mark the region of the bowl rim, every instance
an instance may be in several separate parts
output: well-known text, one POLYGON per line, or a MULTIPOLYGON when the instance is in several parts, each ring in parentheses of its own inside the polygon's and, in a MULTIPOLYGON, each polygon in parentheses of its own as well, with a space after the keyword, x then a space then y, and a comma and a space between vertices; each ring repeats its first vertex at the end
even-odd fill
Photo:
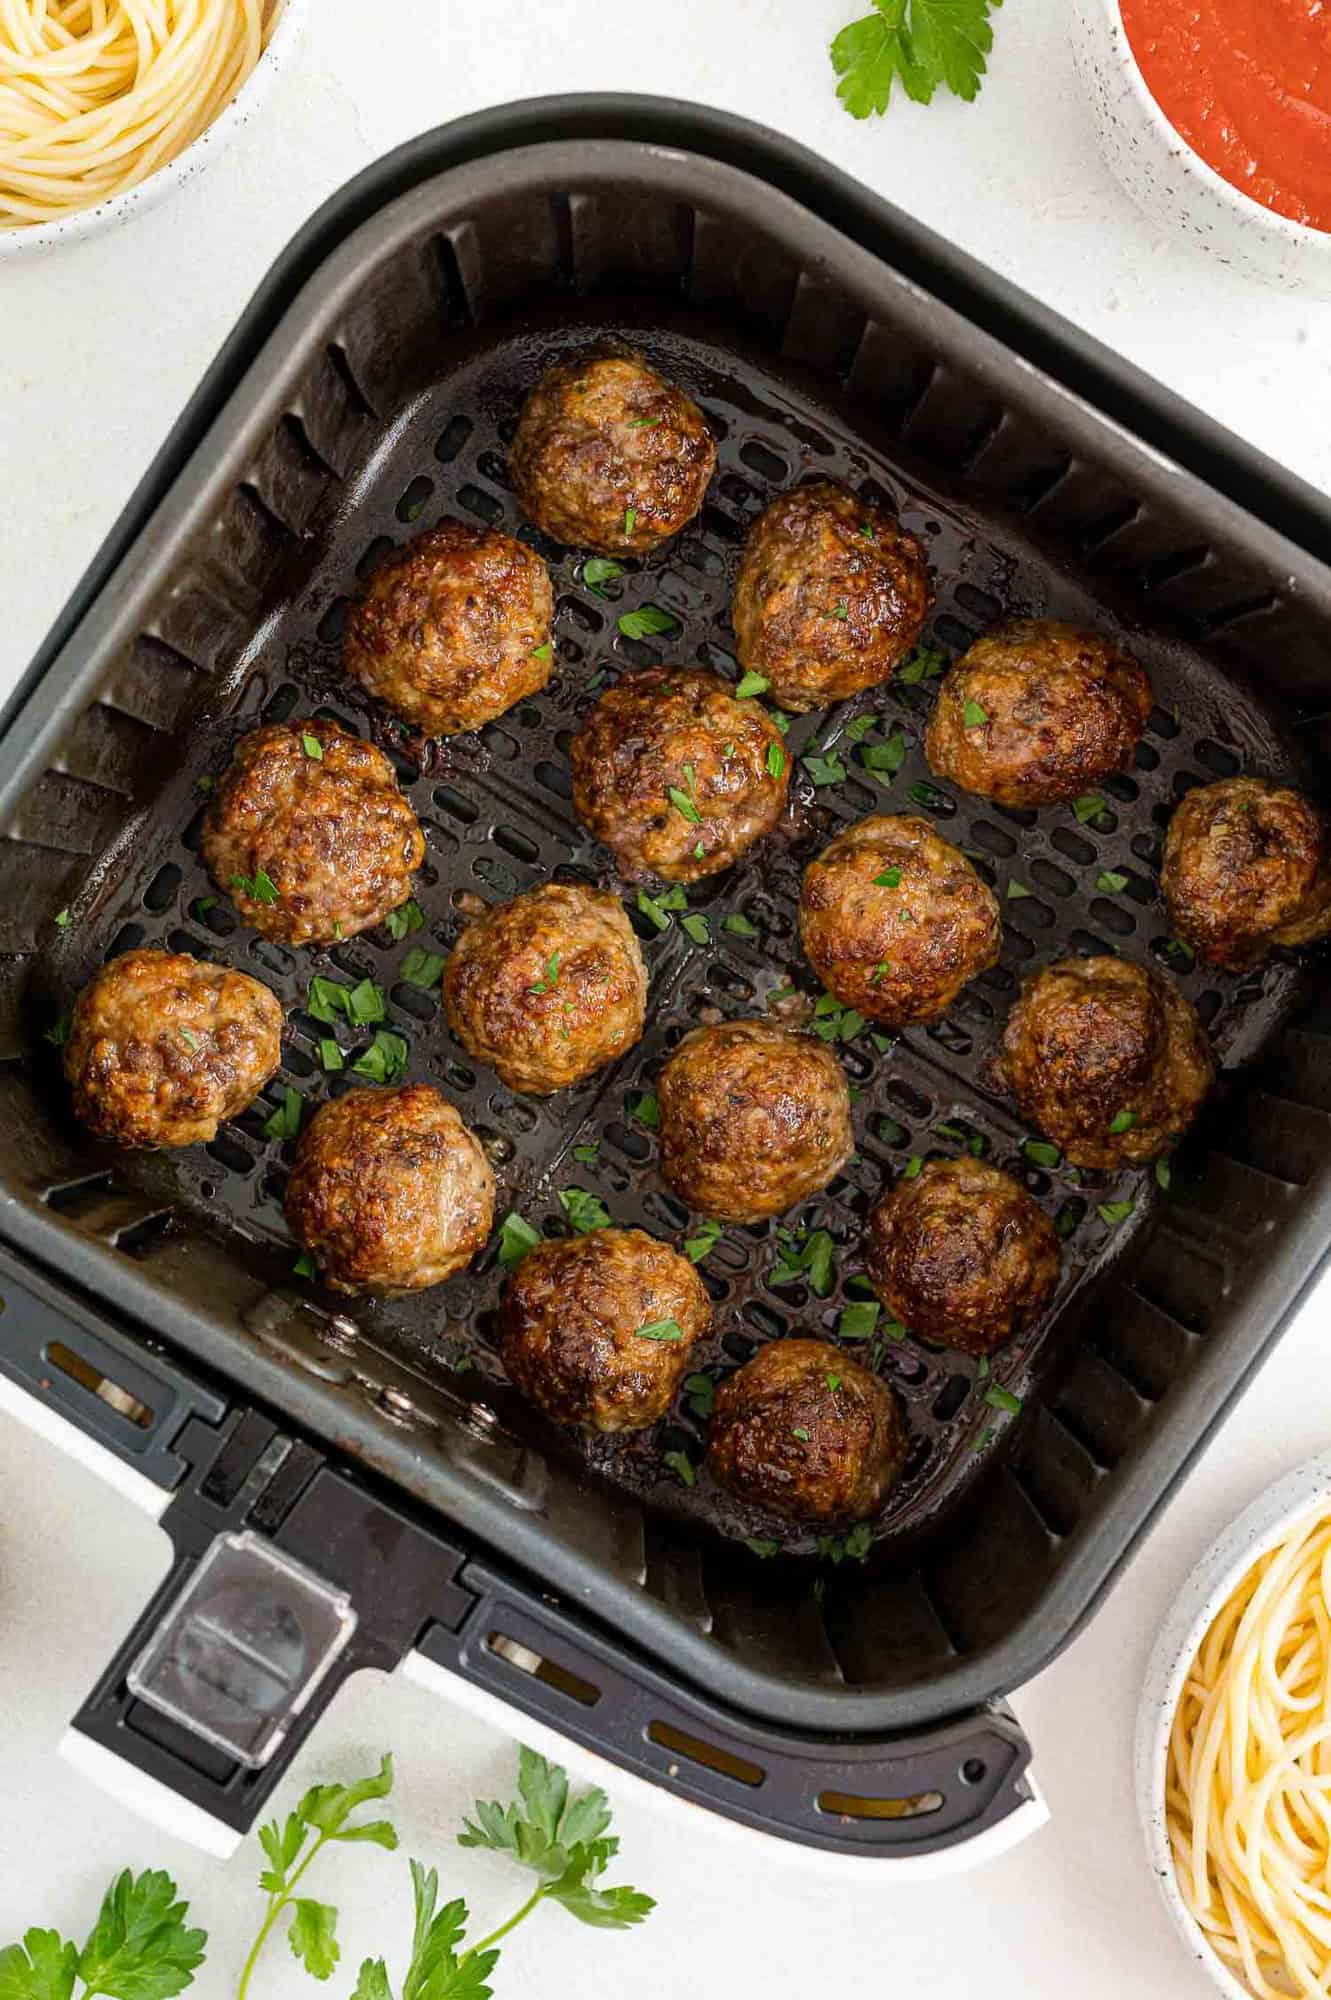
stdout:
POLYGON ((94 205, 46 222, 20 227, 0 228, 0 261, 79 241, 125 220, 137 209, 153 206, 200 166, 200 150, 208 146, 220 152, 266 96, 303 31, 309 0, 277 0, 279 11, 273 31, 250 74, 218 116, 181 151, 133 187, 121 191, 94 205))
POLYGON ((1139 1704, 1135 1754, 1137 1803, 1152 1870, 1168 1910, 1189 1951, 1228 2000, 1253 2000, 1251 1989, 1235 1977, 1220 1960, 1182 1898, 1162 1811, 1169 1740, 1185 1675, 1215 1615, 1252 1566, 1306 1516, 1331 1513, 1331 1454, 1330 1450, 1303 1462, 1270 1486, 1221 1530, 1192 1568, 1153 1645, 1139 1704))
POLYGON ((1102 11, 1108 26, 1111 45, 1128 75, 1134 96, 1157 138, 1172 152, 1180 147, 1185 172, 1193 172, 1237 217, 1256 223, 1292 245, 1320 246, 1324 252, 1331 255, 1331 230, 1317 228, 1283 215, 1254 198, 1214 169, 1171 122, 1146 83, 1122 16, 1122 0, 1089 0, 1102 11))

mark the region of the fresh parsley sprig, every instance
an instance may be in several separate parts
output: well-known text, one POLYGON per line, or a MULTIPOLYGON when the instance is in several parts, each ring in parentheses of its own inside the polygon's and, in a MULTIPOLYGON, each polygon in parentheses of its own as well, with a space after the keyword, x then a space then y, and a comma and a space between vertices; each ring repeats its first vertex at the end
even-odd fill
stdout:
POLYGON ((207 1933, 187 1927, 188 1903, 177 1900, 176 1883, 163 1871, 146 1870, 136 1878, 127 1869, 107 1888, 95 1926, 81 1950, 54 1930, 30 1928, 19 1942, 0 1949, 0 1993, 7 2000, 73 2000, 75 1979, 84 1983, 80 2000, 104 1995, 106 2000, 170 2000, 191 1984, 194 1972, 204 1959, 207 1933))
POLYGON ((973 101, 981 87, 993 38, 991 14, 1003 0, 873 0, 873 11, 842 29, 831 45, 831 62, 840 81, 836 92, 848 113, 859 119, 887 112, 894 84, 899 83, 912 101, 928 105, 941 85, 965 101, 973 101))

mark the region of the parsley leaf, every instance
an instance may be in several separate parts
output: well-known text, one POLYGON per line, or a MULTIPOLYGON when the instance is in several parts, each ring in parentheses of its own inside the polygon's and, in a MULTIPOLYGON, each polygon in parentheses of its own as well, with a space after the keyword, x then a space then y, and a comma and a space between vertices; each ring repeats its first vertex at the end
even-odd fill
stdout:
POLYGON ((56 1931, 31 1928, 24 1935, 23 1941, 0 1950, 0 1994, 7 2000, 70 2000, 78 1966, 78 1950, 74 1944, 61 1939, 56 1931))
POLYGON ((340 1949, 335 1936, 337 1912, 335 1907, 305 1898, 297 1898, 292 1905, 294 1913, 288 1936, 291 1950, 311 1975, 320 1980, 330 1977, 340 1957, 340 1949))
POLYGON ((752 671, 745 671, 735 688, 735 698, 746 699, 758 696, 768 691, 771 685, 770 681, 767 677, 752 671))
POLYGON ((1010 878, 1007 884, 1005 894, 1006 900, 1016 900, 1030 897, 1033 893, 1028 886, 1015 878, 1010 878))
POLYGON ((629 1113, 634 1119, 648 1129, 654 1130, 659 1128, 660 1120, 658 1100, 655 1094, 650 1092, 644 1092, 629 1100, 629 1113))
POLYGON ((423 927, 425 921, 424 914, 415 900, 411 899, 388 913, 384 924, 395 941, 400 941, 413 932, 423 927))
POLYGON ((700 824, 702 816, 696 804, 687 792, 676 786, 669 786, 666 791, 671 804, 689 824, 700 824))
MULTIPOLYGON (((108 2000, 169 2000, 191 1983, 193 1972, 203 1960, 207 1934, 187 1927, 188 1903, 176 1902, 176 1885, 164 1871, 145 1871, 136 1878, 126 1869, 106 1891, 95 1927, 77 1958, 77 1975, 87 1984, 89 2000, 93 1994, 108 1996, 108 2000)), ((27 1989, 35 1996, 67 1995, 71 1984, 70 1945, 57 1952, 55 1933, 29 1932, 25 1940, 30 1958, 49 1973, 54 1972, 61 1983, 27 1989)), ((0 1956, 0 1994, 10 1990, 4 1980, 6 1952, 0 1956)), ((12 1989, 23 1997, 24 1986, 12 1989)))
POLYGON ((648 917, 659 932, 669 930, 671 923, 669 912, 687 908, 687 896, 681 885, 676 885, 658 897, 652 897, 644 890, 638 891, 637 906, 640 912, 648 917))
POLYGON ((611 1217, 602 1202, 588 1191, 577 1187, 558 1190, 558 1199, 574 1231, 581 1234, 611 1225, 611 1217))
POLYGON ((973 700, 966 700, 963 710, 963 726, 967 731, 982 727, 989 719, 987 710, 979 703, 973 700))
POLYGON ((696 1482, 696 1469, 686 1453, 679 1451, 670 1451, 663 1454, 663 1461, 677 1476, 685 1487, 693 1487, 696 1482))
POLYGON ((582 569, 582 579, 585 585, 600 597, 609 595, 601 588, 605 583, 617 580, 624 575, 623 565, 611 558, 591 557, 584 562, 582 569))
POLYGON ((442 954, 428 951, 421 947, 416 947, 405 956, 401 968, 402 977, 405 982, 421 990, 429 990, 439 983, 446 961, 442 954))
POLYGON ((1129 1199, 1109 1203, 1097 1204, 1097 1211, 1101 1218, 1107 1225, 1114 1226, 1130 1217, 1135 1210, 1135 1200, 1129 1199))
POLYGON ((684 1386, 691 1412, 701 1420, 709 1419, 713 1411, 716 1385, 714 1378, 704 1371, 685 1375, 684 1386))
POLYGON ((540 1233, 519 1214, 511 1210, 505 1217, 501 1226, 498 1259, 502 1268, 510 1270, 516 1267, 530 1250, 538 1246, 542 1240, 540 1233))
POLYGON ((297 1136, 301 1128, 303 1109, 303 1100, 299 1092, 289 1086, 285 1086, 282 1105, 272 1112, 265 1122, 264 1129, 265 1135, 271 1139, 284 1140, 297 1136))
POLYGON ((600 1153, 600 1141, 594 1141, 587 1143, 575 1145, 572 1149, 572 1157, 581 1164, 594 1165, 598 1164, 600 1153))
POLYGON ((860 119, 887 111, 894 82, 899 81, 910 100, 928 105, 941 84, 967 102, 978 94, 992 44, 991 12, 1002 0, 874 0, 874 12, 843 29, 831 45, 832 67, 841 79, 837 94, 849 114, 860 119))
POLYGON ((1073 802, 1074 816, 1081 825, 1093 824, 1105 810, 1105 800, 1101 794, 1089 793, 1078 797, 1073 802))
POLYGON ((1162 1190, 1166 1192, 1170 1190, 1172 1182, 1172 1171, 1170 1163, 1167 1157, 1161 1157, 1154 1162, 1154 1172, 1157 1183, 1162 1190))
POLYGON ((739 913, 730 913, 723 919, 723 930, 746 939, 756 939, 759 935, 758 928, 746 917, 739 913))
POLYGON ((785 774, 787 766, 786 754, 782 746, 776 743, 769 744, 766 760, 766 766, 769 773, 774 779, 779 779, 785 774))
POLYGON ((684 1252, 695 1265, 709 1255, 721 1237, 723 1227, 720 1221, 713 1218, 707 1218, 699 1226, 696 1232, 684 1240, 684 1252))
POLYGON ((899 866, 892 866, 873 878, 873 885, 888 888, 895 888, 900 885, 901 875, 901 870, 899 866))
POLYGON ((280 900, 278 891, 269 874, 262 868, 257 868, 252 878, 239 874, 232 874, 229 885, 251 900, 269 906, 274 905, 280 900))
POLYGON ((391 1031, 377 1029, 371 1044, 352 1065, 353 1070, 377 1083, 391 1083, 405 1074, 409 1053, 408 1045, 403 1037, 391 1031))
POLYGON ((841 782, 848 776, 844 766, 837 754, 833 752, 827 756, 807 755, 802 758, 803 765, 815 785, 819 787, 841 782))
POLYGON ((315 761, 322 761, 324 754, 323 746, 318 736, 305 731, 300 738, 305 756, 315 761))
POLYGON ((1056 1168, 1060 1163, 1062 1158, 1061 1149, 1045 1140, 1027 1139, 1022 1142, 1021 1150, 1025 1157, 1034 1165, 1045 1168, 1056 1168))
POLYGON ((1130 1130, 1136 1121, 1136 1115, 1133 1111, 1125 1109, 1116 1114, 1111 1121, 1108 1129, 1111 1134, 1118 1135, 1130 1130))
POLYGON ((637 510, 632 506, 627 506, 624 511, 623 522, 623 531, 626 536, 631 537, 635 531, 637 519, 637 510))
POLYGON ((710 934, 707 917, 700 913, 690 913, 681 918, 681 926, 693 942, 700 945, 707 945, 710 941, 710 934))
POLYGON ((654 635, 665 635, 673 633, 679 629, 681 621, 672 614, 651 603, 620 615, 617 620, 618 628, 622 635, 631 640, 641 640, 654 635))
POLYGON ((1023 1407, 1022 1399, 999 1384, 992 1384, 985 1389, 983 1400, 987 1406, 1011 1414, 1019 1414, 1023 1407))
POLYGON ((647 1323, 635 1329, 636 1336, 656 1342, 675 1343, 684 1340, 684 1332, 676 1319, 668 1317, 647 1323))
POLYGON ((605 1795, 598 1789, 571 1797, 566 1773, 523 1746, 520 1751, 518 1790, 520 1799, 503 1808, 497 1801, 477 1801, 458 1839, 459 1846, 487 1848, 506 1855, 535 1872, 543 1884, 542 1895, 560 1903, 575 1918, 595 1927, 623 1929, 641 1922, 655 1906, 652 1899, 630 1888, 598 1889, 593 1885, 617 1850, 618 1841, 606 1838, 611 1818, 605 1795))
POLYGON ((897 671, 896 680, 905 685, 916 685, 927 679, 937 678, 942 675, 948 664, 947 655, 938 649, 925 645, 919 645, 897 671))
POLYGON ((554 990, 558 983, 560 959, 560 952, 552 952, 545 964, 543 977, 529 987, 528 991, 534 995, 539 995, 554 990))
POLYGON ((779 1240, 784 1240, 783 1254, 769 1273, 768 1283, 779 1285, 790 1284, 806 1276, 813 1293, 820 1298, 826 1298, 833 1289, 835 1245, 830 1233, 824 1229, 817 1229, 804 1238, 802 1231, 795 1235, 783 1231, 779 1240))
POLYGON ((1127 885, 1128 877, 1119 871, 1104 870, 1097 875, 1095 886, 1100 893, 1110 895, 1120 893, 1127 885))
POLYGON ((840 1315, 837 1331, 842 1338, 853 1340, 871 1339, 876 1330, 881 1308, 877 1301, 858 1301, 844 1307, 840 1315))

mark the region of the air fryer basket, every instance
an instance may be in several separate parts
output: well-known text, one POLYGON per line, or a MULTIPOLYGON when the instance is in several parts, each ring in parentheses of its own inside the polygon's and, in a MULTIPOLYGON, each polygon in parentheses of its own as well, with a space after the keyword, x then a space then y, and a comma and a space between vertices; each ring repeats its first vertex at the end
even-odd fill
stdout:
MULTIPOLYGON (((1169 1200, 1140 1176, 1075 1184, 1022 1163, 1020 1126, 984 1066, 1021 975, 1066 950, 1111 949, 1173 965, 1153 879, 1160 827, 1187 786, 1238 768, 1303 775, 1331 701, 1331 572, 1258 518, 1155 452, 785 193, 715 158, 603 137, 534 144, 438 173, 377 208, 309 275, 184 463, 148 528, 11 722, 3 748, 3 1237, 395 1482, 726 1701, 810 1729, 894 1731, 931 1721, 1018 1684, 1064 1642, 1314 1269, 1326 1241, 1331 1077, 1314 973, 1183 974, 1226 1064, 1220 1090, 1178 1159, 1169 1200), (750 864, 691 893, 710 941, 641 923, 654 986, 648 1037, 620 1067, 551 1105, 512 1098, 460 1057, 436 1006, 396 975, 413 944, 449 945, 461 894, 499 898, 552 872, 593 880, 604 864, 572 821, 565 774, 568 733, 596 697, 588 679, 652 658, 700 659, 733 673, 724 608, 743 527, 774 489, 813 469, 886 493, 929 544, 941 587, 931 637, 949 653, 1009 609, 1086 618, 1124 634, 1150 668, 1160 702, 1132 777, 1110 783, 1104 819, 1004 813, 943 789, 922 808, 1006 893, 1004 958, 943 1023, 882 1051, 862 1035, 842 1051, 857 1086, 858 1162, 798 1219, 831 1227, 848 1277, 862 1213, 905 1158, 969 1142, 1025 1175, 1066 1229, 1066 1282, 1051 1324, 996 1359, 994 1379, 1024 1400, 1017 1420, 989 1405, 970 1364, 909 1342, 881 1356, 909 1409, 916 1454, 869 1562, 759 1561, 736 1536, 765 1531, 661 1473, 653 1445, 602 1447, 590 1468, 507 1394, 486 1335, 497 1278, 490 1264, 417 1301, 336 1308, 294 1280, 279 1211, 283 1148, 264 1139, 262 1105, 199 1154, 126 1161, 99 1152, 70 1124, 44 1032, 100 958, 142 937, 253 968, 294 1010, 282 1077, 317 1102, 326 1087, 300 1005, 311 970, 378 978, 413 1057, 492 1143, 506 1205, 553 1223, 559 1186, 593 1189, 618 1219, 673 1234, 686 1220, 653 1175, 654 1145, 630 1109, 672 1039, 702 1017, 755 1010, 790 979, 813 991, 793 940, 792 897, 801 859, 863 811, 913 809, 930 687, 903 687, 793 728, 791 754, 836 746, 850 775, 821 789, 801 769, 791 826, 750 864), (552 354, 609 335, 637 343, 698 395, 722 434, 720 470, 702 521, 664 556, 631 568, 613 602, 582 586, 575 555, 552 549, 558 601, 555 683, 481 735, 426 750, 359 704, 338 673, 336 643, 348 594, 388 546, 447 512, 518 525, 502 457, 521 393, 552 354), (253 938, 210 893, 196 857, 199 789, 244 726, 325 706, 390 749, 427 830, 426 933, 295 956, 253 938), (844 730, 858 710, 903 727, 911 750, 889 789, 877 788, 844 730), (668 648, 619 638, 615 614, 650 600, 682 621, 668 648), (1138 1209, 1116 1228, 1096 1208, 1131 1195, 1138 1209), (749 916, 757 941, 724 932, 729 911, 749 916), (1120 894, 1096 886, 1106 868, 1129 878, 1120 894), (577 1164, 571 1148, 596 1138, 597 1163, 577 1164)), ((766 1284, 774 1232, 730 1230, 706 1268, 717 1306, 717 1367, 787 1328, 835 1330, 841 1303, 766 1284)), ((698 1451, 683 1410, 665 1444, 698 1451)))

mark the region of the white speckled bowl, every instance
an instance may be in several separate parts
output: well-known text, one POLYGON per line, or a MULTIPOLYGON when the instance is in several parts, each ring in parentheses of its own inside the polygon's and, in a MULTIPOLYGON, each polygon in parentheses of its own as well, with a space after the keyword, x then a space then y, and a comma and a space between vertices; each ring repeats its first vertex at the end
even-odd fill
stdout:
POLYGON ((35 254, 96 235, 146 212, 187 180, 203 173, 261 108, 277 78, 291 62, 306 20, 308 0, 277 0, 281 10, 266 49, 239 92, 198 139, 136 187, 58 221, 19 228, 0 228, 0 260, 35 254))
POLYGON ((1171 125, 1146 86, 1123 27, 1120 0, 1072 0, 1071 25, 1075 63, 1090 104, 1104 156, 1124 188, 1153 220, 1184 230, 1193 241, 1235 268, 1279 285, 1331 297, 1331 232, 1301 225, 1266 208, 1226 181, 1193 151, 1171 125))
POLYGON ((1306 1514, 1331 1510, 1331 1452, 1306 1462, 1266 1491, 1225 1530, 1193 1569, 1153 1649, 1138 1713, 1135 1752, 1135 1780, 1138 1808, 1149 1850, 1152 1868, 1168 1909, 1189 1951, 1228 2000, 1253 2000, 1249 1987, 1234 1977, 1216 1956, 1187 1909, 1178 1888, 1166 1830, 1163 1802, 1169 1738, 1177 1701, 1189 1667, 1213 1618, 1254 1561, 1306 1514))

